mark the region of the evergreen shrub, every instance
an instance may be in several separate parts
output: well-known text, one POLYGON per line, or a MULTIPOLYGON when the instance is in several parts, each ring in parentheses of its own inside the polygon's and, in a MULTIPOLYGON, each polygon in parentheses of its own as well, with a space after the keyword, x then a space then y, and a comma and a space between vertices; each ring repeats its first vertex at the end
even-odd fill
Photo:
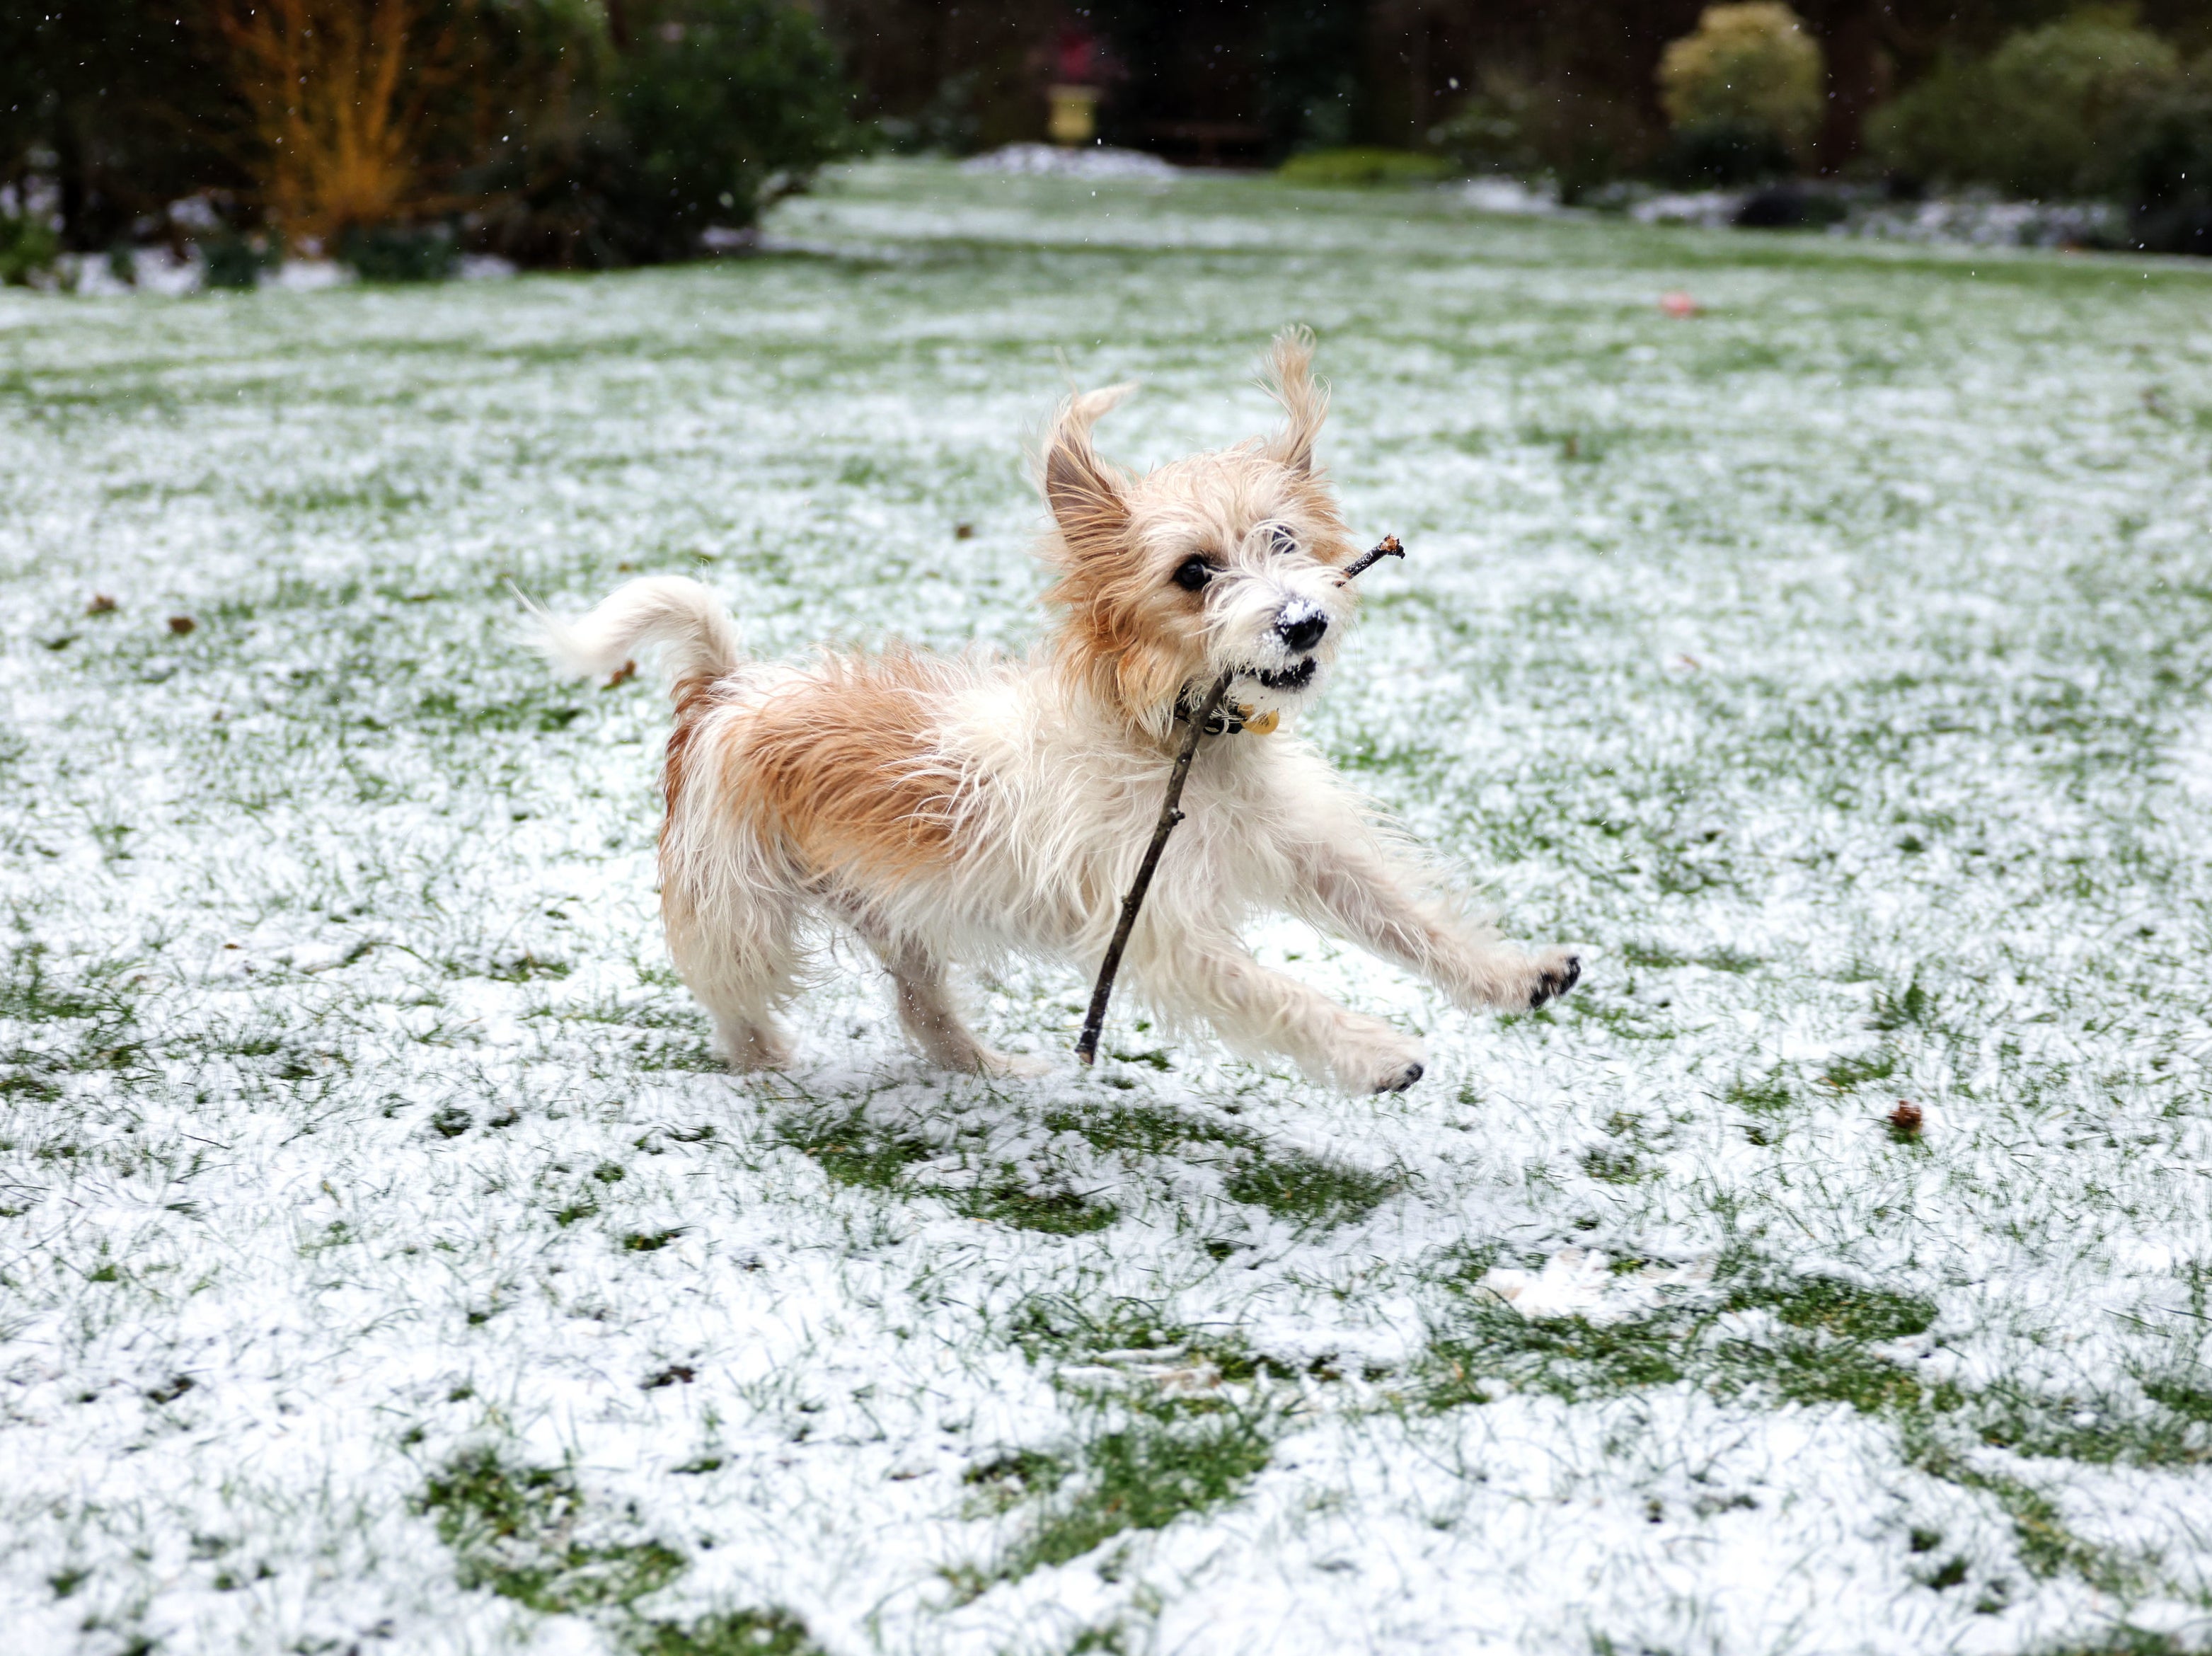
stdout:
POLYGON ((203 282, 208 289, 246 290, 258 286, 263 269, 276 261, 269 250, 232 229, 225 228, 198 239, 197 245, 203 259, 203 282))
POLYGON ((51 227, 34 215, 0 213, 0 284, 25 287, 43 284, 53 277, 60 249, 59 239, 51 227))
POLYGON ((2212 256, 2212 58, 2199 64, 2191 86, 2179 90, 2146 112, 2135 130, 2126 162, 2124 192, 2129 210, 2129 237, 2134 246, 2145 251, 2212 256))
POLYGON ((1428 133, 1429 143, 1463 173, 1548 176, 1557 181, 1562 200, 1573 202, 1591 188, 1616 180, 1642 165, 1653 151, 1652 135, 1630 104, 1585 92, 1571 82, 1529 79, 1502 70, 1491 70, 1451 117, 1428 133))
POLYGON ((1888 168, 1917 181, 1947 186, 1985 186, 2011 195, 2036 198, 2094 196, 2124 192, 2144 124, 2182 82, 2179 56, 2163 39, 2106 12, 2090 12, 2008 37, 1988 58, 1946 64, 1869 119, 1869 149, 1888 168))
POLYGON ((697 256, 708 228, 746 230, 778 196, 800 187, 821 165, 853 146, 848 93, 836 52, 809 13, 787 0, 664 0, 630 10, 630 40, 618 46, 599 31, 560 56, 566 81, 544 100, 544 113, 500 146, 501 155, 473 180, 489 202, 476 220, 475 241, 524 265, 605 267, 655 263, 697 256))
POLYGON ((1821 49, 1789 6, 1768 0, 1706 7, 1696 32, 1668 46, 1657 73, 1662 100, 1675 135, 1667 168, 1684 182, 1738 183, 1788 173, 1810 158, 1824 107, 1824 72, 1821 49))
POLYGON ((1452 162, 1441 156, 1379 148, 1349 148, 1313 151, 1292 156, 1279 167, 1277 176, 1287 183, 1316 187, 1363 186, 1433 183, 1452 175, 1452 162))
POLYGON ((460 253, 452 231, 446 227, 389 224, 350 230, 341 238, 337 257, 364 281, 380 283, 419 283, 447 279, 456 273, 460 253))

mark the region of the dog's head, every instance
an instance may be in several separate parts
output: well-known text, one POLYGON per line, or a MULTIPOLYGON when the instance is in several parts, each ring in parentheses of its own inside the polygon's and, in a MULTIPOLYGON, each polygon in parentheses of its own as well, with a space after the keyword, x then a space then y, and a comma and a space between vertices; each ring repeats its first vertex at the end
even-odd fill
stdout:
POLYGON ((1267 359, 1267 386, 1287 417, 1278 434, 1229 449, 1188 457, 1135 478, 1099 460, 1091 446, 1091 426, 1131 389, 1125 386, 1072 397, 1058 411, 1042 448, 1042 485, 1056 527, 1045 549, 1058 577, 1045 596, 1062 611, 1054 646, 1064 671, 1133 723, 1157 735, 1167 732, 1181 697, 1195 703, 1224 671, 1235 674, 1227 697, 1248 722, 1295 710, 1318 692, 1357 600, 1340 569, 1358 552, 1312 456, 1328 399, 1311 375, 1312 337, 1300 329, 1278 336, 1267 359))

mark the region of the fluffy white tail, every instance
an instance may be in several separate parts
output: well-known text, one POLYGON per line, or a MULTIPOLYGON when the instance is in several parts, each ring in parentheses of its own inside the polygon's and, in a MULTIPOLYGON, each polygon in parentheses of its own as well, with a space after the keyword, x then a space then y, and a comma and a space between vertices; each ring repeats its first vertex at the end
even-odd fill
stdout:
POLYGON ((684 577, 656 576, 628 581, 574 624, 560 622, 540 605, 522 597, 540 626, 539 646, 557 667, 579 677, 608 677, 623 667, 641 646, 659 646, 663 669, 672 684, 699 676, 716 677, 732 669, 743 661, 742 646, 735 624, 721 602, 702 584, 684 577))

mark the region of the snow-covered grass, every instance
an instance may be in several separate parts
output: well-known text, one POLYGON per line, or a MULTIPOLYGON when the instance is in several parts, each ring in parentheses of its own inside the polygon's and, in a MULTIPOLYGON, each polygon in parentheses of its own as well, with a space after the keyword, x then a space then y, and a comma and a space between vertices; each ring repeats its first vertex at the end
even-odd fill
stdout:
MULTIPOLYGON (((991 180, 908 166, 856 170, 781 211, 782 255, 614 277, 191 299, 0 298, 0 1645, 23 1653, 1445 1652, 2160 1652, 2212 1640, 2212 1138, 2206 1082, 2212 823, 2212 271, 2135 260, 1920 250, 1482 216, 1452 200, 1299 193, 1266 183, 991 180), (867 962, 833 948, 786 1076, 731 1080, 664 959, 651 891, 659 692, 558 685, 520 643, 507 581, 578 607, 634 569, 695 571, 725 592, 763 653, 887 635, 1019 646, 1036 624, 1019 441, 1066 381, 1146 381, 1104 444, 1143 461, 1259 430, 1255 353, 1285 320, 1315 324, 1338 400, 1324 454, 1363 533, 1401 534, 1316 739, 1491 893, 1518 935, 1589 944, 1586 987, 1535 1016, 1468 1019, 1369 960, 1286 928, 1261 940, 1294 970, 1427 1032, 1430 1074, 1407 1096, 1354 1102, 1154 1037, 1121 1008, 1099 1071, 1005 1085, 944 1079, 906 1054, 867 962)), ((1065 1056, 1087 985, 1042 972, 969 986, 991 1039, 1065 1056)))

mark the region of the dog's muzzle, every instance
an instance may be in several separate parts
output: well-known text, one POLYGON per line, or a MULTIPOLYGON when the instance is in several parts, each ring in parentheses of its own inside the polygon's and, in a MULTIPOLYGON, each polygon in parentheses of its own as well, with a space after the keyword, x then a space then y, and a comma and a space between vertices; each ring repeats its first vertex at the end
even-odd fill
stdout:
MULTIPOLYGON (((1255 715, 1252 708, 1224 699, 1202 728, 1206 735, 1249 734, 1261 735, 1271 734, 1279 726, 1279 710, 1274 709, 1255 715)), ((1194 695, 1193 687, 1187 686, 1179 693, 1174 710, 1176 721, 1188 723, 1194 717, 1203 697, 1194 695)))
POLYGON ((1279 691, 1295 691, 1303 690, 1311 682, 1318 671, 1319 664, 1316 659, 1310 655, 1294 667, 1280 670, 1253 670, 1249 674, 1267 689, 1279 691))

